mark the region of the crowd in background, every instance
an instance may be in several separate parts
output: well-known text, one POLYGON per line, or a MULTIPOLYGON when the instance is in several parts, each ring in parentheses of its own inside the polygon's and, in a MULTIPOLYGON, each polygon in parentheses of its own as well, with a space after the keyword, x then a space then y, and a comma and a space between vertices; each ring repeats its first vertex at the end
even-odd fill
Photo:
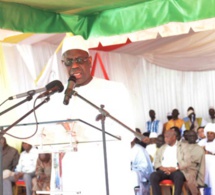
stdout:
POLYGON ((144 135, 143 141, 136 138, 131 142, 131 147, 138 145, 138 153, 136 148, 132 149, 136 156, 133 153, 132 166, 132 170, 137 173, 137 184, 136 189, 138 189, 140 194, 149 194, 150 185, 154 194, 161 195, 161 190, 159 184, 162 180, 169 179, 173 181, 175 185, 175 194, 181 194, 184 183, 186 183, 186 187, 190 194, 200 194, 199 189, 207 187, 205 176, 206 167, 205 166, 205 154, 211 155, 215 155, 215 123, 215 112, 214 108, 210 107, 208 112, 210 117, 206 120, 201 117, 197 117, 193 107, 189 107, 187 110, 187 116, 182 119, 180 118, 178 109, 173 109, 172 112, 167 114, 167 122, 163 123, 161 121, 156 119, 156 114, 154 110, 149 111, 150 120, 146 122, 146 126, 142 131, 137 127, 136 131, 144 135), (151 161, 146 161, 149 155, 151 161), (154 167, 151 171, 149 164, 154 167), (142 155, 141 160, 140 159, 140 154, 142 155), (143 171, 136 171, 138 170, 145 170, 143 171))

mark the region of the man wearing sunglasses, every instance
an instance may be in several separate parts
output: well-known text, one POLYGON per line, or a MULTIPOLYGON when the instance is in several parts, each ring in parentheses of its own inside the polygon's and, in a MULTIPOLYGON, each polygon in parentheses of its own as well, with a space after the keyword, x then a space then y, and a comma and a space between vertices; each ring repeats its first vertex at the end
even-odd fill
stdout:
MULTIPOLYGON (((131 180, 130 159, 130 142, 135 136, 123 127, 118 124, 109 117, 105 117, 105 131, 119 137, 120 135, 121 141, 111 136, 106 134, 106 138, 108 174, 108 181, 106 178, 104 164, 104 153, 102 139, 102 132, 98 130, 80 122, 74 122, 63 126, 68 130, 72 131, 73 138, 78 142, 77 148, 77 152, 67 152, 63 158, 62 171, 63 187, 63 191, 71 191, 67 193, 70 195, 72 191, 80 192, 87 195, 102 195, 106 194, 107 186, 107 180, 109 185, 109 191, 111 195, 126 194, 134 194, 133 188, 134 186, 131 180)), ((76 93, 80 95, 92 103, 99 107, 103 104, 105 110, 120 121, 130 127, 134 129, 132 112, 129 105, 130 105, 128 94, 123 85, 119 83, 98 78, 92 76, 91 73, 92 58, 89 54, 87 42, 80 36, 72 36, 74 37, 65 38, 62 49, 62 64, 67 70, 68 77, 74 76, 76 79, 75 89, 76 93)), ((101 117, 101 113, 89 104, 74 94, 66 107, 69 108, 69 118, 74 119, 80 119, 102 130, 101 117)))

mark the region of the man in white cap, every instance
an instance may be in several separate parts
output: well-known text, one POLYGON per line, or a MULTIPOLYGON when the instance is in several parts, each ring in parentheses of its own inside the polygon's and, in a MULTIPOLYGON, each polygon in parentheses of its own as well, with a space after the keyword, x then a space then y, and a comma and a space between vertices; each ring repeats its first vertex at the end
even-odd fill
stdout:
MULTIPOLYGON (((72 37, 65 38, 62 49, 62 63, 66 68, 68 76, 75 76, 76 80, 75 91, 80 95, 97 106, 104 105, 104 109, 108 111, 110 115, 115 117, 120 121, 132 128, 134 127, 132 113, 129 104, 128 94, 123 85, 118 83, 96 78, 91 76, 91 70, 92 58, 89 54, 87 43, 81 36, 74 36, 72 37)), ((102 137, 102 132, 83 123, 79 122, 75 122, 66 127, 67 130, 71 130, 76 140, 78 141, 77 152, 67 152, 63 158, 62 168, 63 191, 68 192, 68 195, 71 195, 71 192, 81 192, 81 194, 92 195, 102 195, 106 194, 108 185, 107 184, 105 174, 102 137)), ((131 132, 124 128, 107 116, 105 119, 105 131, 121 137, 121 141, 111 136, 106 135, 107 155, 109 191, 111 195, 128 194, 134 194, 132 183, 130 180, 130 142, 134 137, 131 132)), ((80 119, 101 129, 100 112, 82 99, 75 95, 67 106, 69 109, 69 118, 74 119, 80 119)))
POLYGON ((207 142, 205 144, 205 150, 206 154, 210 154, 215 155, 215 124, 211 123, 208 123, 205 128, 204 130, 207 138, 207 142))

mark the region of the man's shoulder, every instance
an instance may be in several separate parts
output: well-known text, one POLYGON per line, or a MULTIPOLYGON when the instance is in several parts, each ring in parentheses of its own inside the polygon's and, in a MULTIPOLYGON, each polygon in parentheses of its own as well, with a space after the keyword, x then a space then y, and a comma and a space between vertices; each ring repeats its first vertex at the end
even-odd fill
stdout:
POLYGON ((92 81, 89 83, 92 84, 100 86, 104 86, 102 85, 109 86, 122 87, 125 85, 123 83, 110 80, 103 79, 101 78, 93 77, 92 81))
POLYGON ((192 144, 194 145, 194 149, 197 151, 199 152, 197 153, 205 153, 204 149, 202 148, 204 147, 202 147, 196 143, 197 144, 192 144))
POLYGON ((159 153, 163 151, 163 149, 164 151, 167 146, 167 144, 163 144, 160 148, 158 148, 157 152, 159 153))
POLYGON ((187 150, 189 145, 189 144, 184 142, 178 141, 177 143, 177 147, 180 148, 185 149, 183 150, 187 150))
POLYGON ((8 145, 7 148, 11 153, 18 153, 18 150, 17 149, 13 147, 8 145))

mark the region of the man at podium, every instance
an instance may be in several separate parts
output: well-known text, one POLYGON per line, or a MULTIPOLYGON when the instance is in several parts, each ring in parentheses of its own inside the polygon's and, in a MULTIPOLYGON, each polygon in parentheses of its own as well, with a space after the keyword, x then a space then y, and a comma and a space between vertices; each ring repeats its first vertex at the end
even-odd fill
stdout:
MULTIPOLYGON (((115 82, 97 78, 91 76, 91 70, 92 58, 89 54, 87 43, 81 36, 73 36, 64 39, 62 50, 62 65, 65 66, 69 77, 73 75, 76 78, 75 91, 89 101, 98 106, 104 105, 104 109, 123 123, 129 127, 134 129, 133 118, 128 94, 125 88, 122 84, 115 82)), ((64 124, 65 129, 72 131, 74 140, 78 140, 77 151, 67 152, 62 160, 62 187, 65 194, 71 195, 71 192, 81 192, 82 195, 102 195, 106 194, 106 189, 104 159, 103 153, 102 132, 99 131, 85 124, 78 122, 74 122, 69 124, 64 124)), ((110 118, 106 116, 105 123, 105 131, 120 137, 121 141, 107 134, 106 137, 108 173, 109 191, 111 195, 117 195, 121 194, 130 195, 134 193, 134 187, 131 180, 130 155, 130 143, 133 139, 134 135, 126 129, 110 118)), ((67 118, 76 119, 80 119, 89 123, 101 129, 101 120, 99 120, 99 111, 74 94, 65 107, 63 104, 61 110, 67 109, 67 118)), ((57 114, 61 117, 60 110, 57 114)), ((67 88, 72 85, 69 83, 67 88)))

